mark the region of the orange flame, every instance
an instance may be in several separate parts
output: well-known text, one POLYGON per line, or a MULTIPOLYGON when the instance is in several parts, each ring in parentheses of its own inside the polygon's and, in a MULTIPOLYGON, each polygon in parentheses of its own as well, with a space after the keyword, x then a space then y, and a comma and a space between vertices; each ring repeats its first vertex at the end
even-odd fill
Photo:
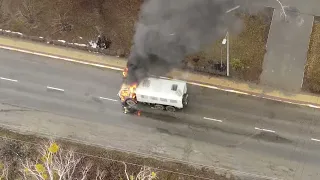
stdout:
POLYGON ((131 93, 135 93, 136 87, 137 89, 137 84, 136 83, 132 84, 129 88, 129 89, 131 93))
POLYGON ((138 116, 141 116, 141 112, 140 109, 137 113, 138 116))
POLYGON ((123 71, 123 76, 126 78, 128 74, 128 68, 126 67, 123 71))
POLYGON ((120 95, 121 101, 125 101, 128 97, 129 98, 135 99, 136 98, 136 94, 135 92, 137 87, 137 83, 135 83, 129 86, 124 84, 123 84, 121 88, 120 95))

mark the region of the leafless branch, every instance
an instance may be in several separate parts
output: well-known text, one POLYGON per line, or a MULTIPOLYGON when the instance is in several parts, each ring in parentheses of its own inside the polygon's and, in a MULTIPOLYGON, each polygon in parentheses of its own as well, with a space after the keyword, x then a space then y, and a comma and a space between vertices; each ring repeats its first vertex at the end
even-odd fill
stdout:
POLYGON ((153 170, 149 167, 143 166, 145 167, 142 167, 136 178, 136 180, 151 180, 156 179, 156 173, 152 171, 153 170))
POLYGON ((127 180, 130 180, 129 176, 127 172, 127 166, 125 162, 121 162, 124 164, 125 167, 125 171, 124 169, 127 180))
POLYGON ((42 4, 34 0, 23 0, 21 6, 22 7, 19 7, 15 15, 14 16, 16 20, 19 20, 26 24, 31 25, 30 29, 31 28, 37 28, 38 24, 37 20, 36 22, 37 17, 42 11, 42 4))
POLYGON ((5 162, 1 163, 0 161, 0 167, 1 165, 0 170, 0 174, 1 172, 0 179, 3 180, 8 180, 9 169, 9 165, 5 162))
POLYGON ((88 163, 82 170, 81 172, 82 176, 81 180, 85 180, 87 178, 87 174, 91 168, 92 167, 92 163, 88 163))
POLYGON ((24 180, 27 180, 31 178, 29 177, 32 177, 37 180, 45 180, 45 178, 40 175, 35 169, 34 171, 34 166, 31 162, 27 161, 26 162, 22 164, 23 168, 22 170, 21 170, 23 174, 24 180))
MULTIPOLYGON (((157 178, 156 175, 156 173, 150 168, 151 167, 143 166, 137 175, 135 179, 136 180, 153 180, 157 178)), ((125 168, 125 172, 126 178, 127 180, 131 180, 132 179, 131 177, 133 176, 129 176, 127 172, 127 166, 125 162, 121 162, 124 164, 125 168)))
POLYGON ((51 27, 55 29, 54 30, 52 34, 63 32, 68 32, 72 30, 73 26, 72 23, 71 25, 68 19, 68 15, 69 11, 66 12, 62 14, 58 14, 57 17, 58 18, 53 19, 52 22, 51 27))
POLYGON ((72 179, 73 176, 76 168, 81 159, 82 158, 75 158, 74 153, 75 152, 68 150, 70 151, 59 151, 57 155, 53 157, 53 168, 54 168, 61 179, 72 179))
POLYGON ((107 173, 103 170, 102 172, 100 169, 101 168, 97 168, 96 176, 95 180, 103 180, 105 178, 106 174, 107 173))

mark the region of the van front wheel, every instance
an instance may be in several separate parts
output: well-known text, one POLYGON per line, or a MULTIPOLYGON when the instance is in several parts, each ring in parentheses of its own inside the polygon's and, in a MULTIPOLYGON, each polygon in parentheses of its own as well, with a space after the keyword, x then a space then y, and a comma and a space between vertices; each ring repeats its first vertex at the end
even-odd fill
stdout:
POLYGON ((127 101, 126 99, 126 104, 130 107, 132 107, 136 106, 136 102, 132 99, 128 99, 127 101))
POLYGON ((185 94, 184 93, 182 102, 184 106, 187 106, 189 102, 188 95, 189 94, 185 94))
POLYGON ((164 106, 163 105, 159 105, 157 103, 154 107, 156 108, 154 109, 160 110, 164 110, 164 106))

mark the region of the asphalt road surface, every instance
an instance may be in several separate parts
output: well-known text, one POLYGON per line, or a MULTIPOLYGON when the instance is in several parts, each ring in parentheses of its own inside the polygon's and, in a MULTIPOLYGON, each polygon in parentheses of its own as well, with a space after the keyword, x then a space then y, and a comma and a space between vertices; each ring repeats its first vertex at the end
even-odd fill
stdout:
MULTIPOLYGON (((122 112, 120 104, 116 95, 121 84, 121 72, 91 67, 33 55, 4 50, 0 50, 0 102, 29 107, 62 115, 94 121, 102 122, 107 126, 111 125, 124 127, 133 132, 149 132, 144 129, 156 129, 154 133, 165 134, 172 139, 178 137, 187 139, 191 144, 202 143, 206 145, 202 147, 193 147, 193 151, 185 154, 175 154, 176 158, 185 161, 210 165, 215 165, 212 159, 218 159, 223 164, 227 160, 229 165, 224 167, 244 172, 282 179, 319 179, 320 156, 319 152, 320 146, 320 130, 319 125, 320 111, 310 108, 302 107, 240 95, 189 85, 190 102, 189 107, 182 111, 174 114, 155 111, 151 112, 142 112, 141 116, 127 115, 122 112), (190 158, 192 152, 202 153, 208 155, 201 158, 190 158)), ((165 147, 169 150, 174 147, 165 147)), ((251 179, 260 179, 256 176, 251 179)))

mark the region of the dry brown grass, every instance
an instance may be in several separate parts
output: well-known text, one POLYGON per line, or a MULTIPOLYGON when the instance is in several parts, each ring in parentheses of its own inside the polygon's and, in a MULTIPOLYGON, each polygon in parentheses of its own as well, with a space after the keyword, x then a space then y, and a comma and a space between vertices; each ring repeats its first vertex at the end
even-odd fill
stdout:
POLYGON ((307 62, 305 70, 303 88, 306 90, 317 93, 320 93, 320 20, 319 16, 318 18, 315 18, 315 20, 311 35, 308 53, 307 60, 307 62))
POLYGON ((3 0, 5 2, 1 11, 6 13, 0 17, 0 28, 20 32, 27 35, 40 36, 50 39, 62 39, 69 42, 86 43, 92 40, 96 40, 97 36, 102 33, 113 42, 110 48, 115 51, 121 49, 126 52, 129 52, 134 31, 134 25, 137 18, 139 9, 141 4, 141 0, 55 0, 25 0, 17 1, 3 0))

